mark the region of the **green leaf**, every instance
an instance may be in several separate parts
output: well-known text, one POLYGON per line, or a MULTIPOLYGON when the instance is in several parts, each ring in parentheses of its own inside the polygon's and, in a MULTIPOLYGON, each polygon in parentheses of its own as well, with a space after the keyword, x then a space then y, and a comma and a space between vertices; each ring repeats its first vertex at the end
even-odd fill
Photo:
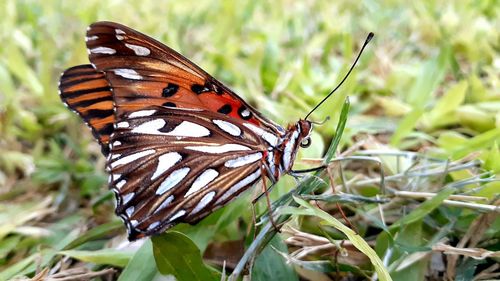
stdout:
POLYGON ((349 194, 322 194, 320 195, 305 195, 299 196, 305 200, 315 200, 333 203, 339 202, 340 203, 385 203, 389 201, 385 199, 379 199, 375 197, 367 197, 359 195, 349 194))
POLYGON ((220 274, 205 265, 202 259, 200 251, 192 241, 188 237, 181 233, 177 232, 166 232, 166 233, 152 238, 154 256, 158 270, 164 275, 173 275, 178 280, 220 280, 220 274))
MULTIPOLYGON (((4 239, 0 240, 0 261, 6 257, 16 246, 20 241, 21 240, 21 236, 15 235, 16 236, 11 236, 4 239)), ((1 265, 1 261, 0 263, 1 265)))
POLYGON ((500 152, 498 144, 499 143, 495 141, 495 142, 488 154, 484 165, 485 169, 491 170, 492 172, 496 173, 500 173, 500 161, 498 161, 500 158, 500 152))
POLYGON ((120 221, 114 221, 109 223, 108 223, 97 226, 88 231, 82 235, 75 239, 66 246, 65 246, 63 250, 67 250, 75 248, 89 241, 95 240, 97 239, 104 238, 111 233, 123 227, 123 223, 120 221))
POLYGON ((157 269, 153 253, 153 249, 151 240, 147 239, 140 249, 138 250, 126 266, 117 281, 145 281, 154 280, 159 273, 157 269))
POLYGON ((53 200, 50 196, 49 196, 44 199, 40 201, 36 202, 26 202, 19 204, 12 203, 8 204, 0 203, 0 239, 1 239, 13 231, 18 227, 23 225, 28 222, 40 216, 48 211, 49 207, 53 200))
POLYGON ((442 202, 450 196, 456 190, 450 187, 449 187, 442 190, 433 197, 431 199, 427 200, 421 204, 411 212, 405 216, 398 220, 389 227, 389 231, 393 231, 404 225, 410 224, 422 219, 431 212, 440 206, 442 202))
POLYGON ((335 135, 334 139, 332 141, 324 158, 324 163, 329 163, 334 156, 339 144, 341 140, 342 135, 346 125, 349 111, 350 107, 350 102, 348 98, 346 98, 342 107, 338 123, 336 128, 335 135))
POLYGON ((404 117, 400 122, 398 127, 394 133, 391 138, 390 144, 393 146, 397 146, 402 142, 400 141, 408 135, 408 134, 412 132, 415 126, 415 125, 425 111, 421 108, 415 108, 415 109, 404 117))
POLYGON ((452 158, 457 159, 463 157, 468 154, 481 149, 487 149, 493 145, 496 140, 500 139, 500 127, 483 133, 472 138, 464 142, 459 146, 455 147, 451 152, 452 158))
POLYGON ((298 266, 307 270, 319 272, 324 273, 336 272, 337 270, 341 272, 350 272, 359 275, 367 277, 369 276, 359 268, 355 266, 344 264, 333 264, 333 262, 328 260, 323 260, 307 261, 295 258, 283 252, 278 253, 289 263, 298 266))
POLYGON ((0 280, 9 280, 16 276, 25 276, 33 274, 36 270, 44 267, 48 265, 53 259, 57 252, 50 249, 43 249, 20 261, 9 267, 5 270, 0 273, 0 280))
POLYGON ((269 40, 266 45, 260 71, 261 75, 262 83, 266 92, 271 92, 275 86, 275 84, 279 74, 278 61, 277 62, 278 54, 278 48, 275 41, 269 40))
MULTIPOLYGON (((427 264, 428 260, 419 258, 415 260, 410 259, 408 252, 401 248, 395 247, 397 251, 393 254, 393 258, 400 258, 393 264, 400 265, 395 271, 391 271, 391 276, 396 280, 425 280, 425 272, 427 268, 427 264), (407 261, 403 268, 399 269, 407 261)), ((397 244, 402 244, 406 246, 420 246, 424 244, 422 232, 422 220, 418 221, 408 225, 402 229, 401 233, 396 240, 397 244)))
POLYGON ((448 117, 452 118, 451 122, 456 121, 456 116, 454 112, 463 102, 468 88, 468 81, 463 80, 452 87, 443 95, 429 113, 425 114, 422 121, 427 127, 432 128, 440 127, 446 125, 450 124, 450 119, 446 118, 448 117))
POLYGON ((59 254, 68 256, 82 261, 89 262, 101 265, 113 265, 119 267, 123 267, 127 264, 134 254, 134 251, 128 251, 113 249, 102 249, 95 251, 84 251, 74 250, 60 251, 59 254))
POLYGON ((26 57, 21 51, 18 47, 13 44, 8 44, 5 46, 9 56, 5 57, 6 63, 10 71, 21 81, 27 86, 29 87, 33 95, 41 96, 43 92, 43 87, 40 82, 37 75, 34 71, 29 65, 26 57))
POLYGON ((291 281, 298 280, 298 276, 293 269, 277 251, 282 252, 287 252, 288 250, 287 246, 283 242, 279 236, 275 236, 259 255, 256 260, 252 270, 252 280, 261 281, 272 280, 276 280, 291 281))
POLYGON ((377 238, 376 243, 376 249, 377 253, 382 254, 390 247, 393 242, 391 236, 399 230, 403 226, 412 224, 421 220, 431 212, 440 206, 444 200, 448 198, 455 190, 450 187, 443 189, 432 198, 427 200, 421 204, 411 212, 405 216, 404 216, 395 222, 389 227, 388 231, 380 233, 377 238))
POLYGON ((441 82, 443 79, 449 64, 451 51, 450 47, 446 46, 441 51, 441 52, 437 58, 433 58, 427 61, 422 67, 417 79, 408 94, 407 101, 417 109, 422 109, 431 98, 431 96, 436 88, 441 82))
POLYGON ((36 260, 39 256, 38 254, 34 254, 30 256, 19 261, 12 265, 11 265, 6 269, 0 272, 0 280, 9 280, 16 276, 21 275, 23 275, 20 273, 24 270, 36 260))
POLYGON ((464 281, 473 280, 474 274, 478 265, 485 263, 485 260, 469 259, 471 258, 463 260, 462 261, 457 267, 456 277, 455 281, 464 281))
POLYGON ((379 279, 383 281, 388 280, 393 280, 385 268, 382 262, 373 249, 369 246, 365 240, 352 230, 346 226, 329 214, 324 211, 314 207, 307 202, 297 197, 294 197, 294 200, 301 206, 306 208, 310 215, 313 215, 322 219, 326 221, 327 224, 334 227, 346 235, 348 239, 352 242, 354 246, 366 255, 370 260, 374 267, 379 279))
POLYGON ((471 129, 478 132, 482 132, 496 128, 495 119, 495 114, 489 112, 484 108, 474 105, 466 105, 457 109, 457 115, 459 124, 463 126, 471 129))

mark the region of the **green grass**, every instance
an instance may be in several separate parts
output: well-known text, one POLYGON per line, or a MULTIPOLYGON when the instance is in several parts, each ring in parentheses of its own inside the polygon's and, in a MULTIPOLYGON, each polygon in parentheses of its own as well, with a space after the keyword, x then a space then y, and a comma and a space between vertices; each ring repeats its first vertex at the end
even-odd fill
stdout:
POLYGON ((499 193, 500 155, 500 6, 497 1, 309 1, 162 1, 23 1, 5 0, 0 11, 0 151, 0 280, 23 276, 78 276, 89 279, 152 280, 164 274, 175 274, 179 280, 221 280, 236 268, 242 275, 251 274, 253 280, 300 280, 359 280, 385 277, 384 270, 395 280, 488 279, 500 278, 500 247, 499 193), (353 73, 337 93, 313 114, 312 120, 331 119, 323 125, 315 127, 311 147, 300 152, 296 168, 308 168, 318 165, 326 152, 331 164, 329 170, 296 182, 288 176, 282 179, 271 194, 278 218, 289 218, 282 233, 276 235, 269 225, 265 200, 256 204, 260 222, 254 234, 250 201, 259 194, 259 187, 195 225, 179 225, 166 234, 140 244, 126 244, 125 229, 114 214, 113 196, 106 188, 105 160, 85 125, 61 104, 57 92, 58 75, 67 67, 88 62, 84 39, 86 27, 97 19, 117 21, 155 37, 185 55, 242 96, 269 117, 284 126, 301 118, 341 80, 369 31, 376 33, 353 73), (347 95, 350 102, 349 116, 340 114, 347 95), (338 224, 339 220, 360 235, 355 237, 338 224), (339 142, 335 150, 328 150, 332 141, 339 142), (346 129, 337 130, 340 118, 346 129), (378 256, 364 246, 370 245, 378 256), (297 193, 288 193, 298 185, 297 193), (340 206, 348 222, 340 214, 340 206))

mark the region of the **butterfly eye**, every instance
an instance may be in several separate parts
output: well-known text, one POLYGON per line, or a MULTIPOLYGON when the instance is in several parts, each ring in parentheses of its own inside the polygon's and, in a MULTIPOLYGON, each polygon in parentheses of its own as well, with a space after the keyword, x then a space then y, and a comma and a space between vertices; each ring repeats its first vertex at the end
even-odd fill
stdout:
POLYGON ((306 148, 310 146, 311 144, 311 140, 308 136, 307 138, 305 138, 301 141, 300 145, 302 148, 306 148))

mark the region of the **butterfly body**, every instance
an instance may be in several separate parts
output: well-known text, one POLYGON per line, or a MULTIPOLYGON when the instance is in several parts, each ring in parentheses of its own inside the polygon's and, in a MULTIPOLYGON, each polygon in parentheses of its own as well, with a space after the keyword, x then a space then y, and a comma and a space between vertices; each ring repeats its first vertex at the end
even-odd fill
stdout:
POLYGON ((285 129, 263 116, 232 91, 186 58, 156 40, 120 24, 108 22, 99 22, 91 25, 87 31, 86 42, 91 64, 73 67, 63 73, 59 85, 61 100, 91 127, 94 136, 99 142, 107 161, 110 188, 115 192, 117 201, 116 214, 122 218, 127 227, 130 240, 159 233, 180 222, 195 223, 215 210, 225 205, 265 176, 275 183, 283 175, 291 171, 299 146, 307 146, 312 128, 311 122, 302 119, 285 129))

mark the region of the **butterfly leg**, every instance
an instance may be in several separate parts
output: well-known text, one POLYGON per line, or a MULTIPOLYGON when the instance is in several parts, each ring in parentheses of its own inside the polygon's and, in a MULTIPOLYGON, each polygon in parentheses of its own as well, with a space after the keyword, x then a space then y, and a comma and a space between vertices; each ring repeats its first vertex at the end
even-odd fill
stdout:
MULTIPOLYGON (((266 195, 266 192, 261 192, 263 193, 260 193, 257 197, 252 200, 252 204, 256 205, 255 204, 265 195, 266 195)), ((277 182, 273 182, 267 189, 267 193, 271 192, 274 187, 276 183, 277 182)))
POLYGON ((316 167, 307 169, 299 170, 290 170, 289 174, 293 176, 299 174, 307 173, 321 170, 325 169, 329 166, 325 165, 323 165, 316 167))
MULTIPOLYGON (((280 232, 280 230, 274 221, 273 216, 273 212, 269 195, 269 191, 266 185, 265 168, 266 167, 262 166, 261 167, 262 172, 261 172, 263 187, 263 192, 266 196, 267 208, 268 206, 269 214, 269 219, 274 228, 277 232, 280 232)), ((274 182, 273 185, 274 187, 274 182)))

